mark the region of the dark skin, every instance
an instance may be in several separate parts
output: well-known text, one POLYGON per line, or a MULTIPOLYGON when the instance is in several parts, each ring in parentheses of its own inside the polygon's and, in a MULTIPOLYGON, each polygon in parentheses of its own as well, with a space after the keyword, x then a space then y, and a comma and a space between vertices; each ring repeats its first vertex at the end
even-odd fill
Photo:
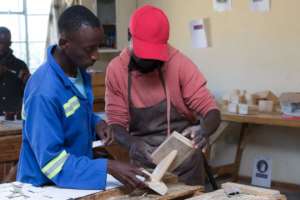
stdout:
POLYGON ((11 45, 11 36, 7 33, 0 33, 0 59, 7 54, 11 45))
MULTIPOLYGON (((9 52, 11 44, 12 44, 11 39, 11 38, 10 34, 6 33, 0 33, 0 59, 4 58, 7 54, 9 52)), ((24 83, 26 83, 26 82, 30 76, 30 74, 28 70, 20 70, 19 74, 17 74, 18 78, 24 83)), ((0 67, 0 77, 7 71, 9 71, 8 67, 3 65, 1 66, 0 67)))
POLYGON ((189 130, 184 131, 183 135, 186 136, 190 137, 192 139, 194 147, 197 148, 203 149, 208 143, 208 139, 211 134, 215 132, 219 125, 221 121, 221 118, 220 111, 216 109, 212 109, 214 110, 209 111, 203 119, 200 124, 200 126, 198 125, 196 125, 196 129, 193 127, 187 129, 189 130))
MULTIPOLYGON (((114 124, 110 126, 113 131, 113 139, 118 143, 127 149, 128 149, 131 156, 139 160, 145 160, 144 165, 155 167, 154 166, 149 150, 146 144, 137 137, 131 136, 126 129, 126 128, 117 124, 114 124)), ((201 123, 202 128, 196 131, 187 131, 185 136, 190 136, 194 144, 194 147, 202 149, 207 145, 209 136, 214 133, 214 132, 218 127, 221 121, 220 111, 216 109, 212 109, 214 110, 209 111, 203 119, 201 123)), ((198 126, 200 125, 195 125, 198 126)))
MULTIPOLYGON (((140 161, 143 160, 143 164, 147 166, 155 167, 152 160, 149 146, 137 137, 130 135, 125 127, 123 127, 117 124, 114 124, 110 126, 113 132, 110 136, 115 138, 107 139, 111 141, 114 140, 118 143, 124 147, 129 151, 130 157, 140 161)), ((208 112, 202 119, 201 124, 197 125, 198 129, 192 128, 186 130, 183 134, 191 139, 192 139, 195 148, 203 149, 207 145, 209 136, 217 129, 220 123, 221 119, 219 110, 213 109, 208 112)), ((136 56, 131 52, 135 59, 138 64, 142 65, 144 71, 148 67, 152 67, 152 64, 149 62, 157 62, 157 60, 141 59, 136 56)), ((155 64, 156 66, 159 64, 155 64)))
MULTIPOLYGON (((104 34, 102 28, 98 27, 94 27, 83 25, 76 31, 71 33, 67 33, 63 32, 59 40, 59 45, 55 50, 53 54, 54 58, 68 76, 76 77, 77 73, 77 67, 84 69, 94 64, 99 57, 98 47, 103 39, 104 34)), ((146 187, 145 183, 136 178, 136 175, 139 175, 148 178, 141 170, 134 166, 112 160, 108 160, 108 173, 112 175, 130 189, 146 187)), ((96 126, 96 132, 99 137, 103 139, 105 144, 109 144, 111 142, 105 138, 112 138, 110 129, 104 121, 100 121, 96 126)))

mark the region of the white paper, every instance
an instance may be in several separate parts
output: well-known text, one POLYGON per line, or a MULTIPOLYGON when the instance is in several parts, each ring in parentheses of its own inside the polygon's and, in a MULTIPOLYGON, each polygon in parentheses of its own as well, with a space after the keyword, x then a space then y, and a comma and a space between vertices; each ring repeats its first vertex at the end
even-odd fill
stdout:
POLYGON ((105 121, 107 120, 107 116, 105 112, 95 112, 95 115, 99 116, 101 118, 105 121))
POLYGON ((220 12, 228 11, 232 9, 232 1, 230 0, 213 0, 213 7, 215 11, 220 12))
MULTIPOLYGON (((64 200, 73 199, 93 194, 102 191, 100 190, 85 190, 69 189, 59 188, 55 186, 35 187, 30 184, 26 184, 18 182, 11 183, 0 184, 0 200, 6 200, 10 199, 11 200, 26 199, 33 200, 64 200)), ((110 189, 122 186, 120 182, 110 175, 108 173, 107 180, 107 184, 106 189, 110 189)))
POLYGON ((268 12, 270 9, 270 0, 250 0, 251 2, 251 10, 253 11, 264 12, 268 12))
POLYGON ((195 48, 207 48, 208 46, 207 38, 205 29, 204 20, 202 19, 198 19, 200 20, 192 20, 190 23, 190 29, 192 41, 192 46, 195 48))
POLYGON ((94 148, 103 146, 103 142, 100 140, 96 140, 98 141, 93 141, 92 146, 92 148, 94 148))

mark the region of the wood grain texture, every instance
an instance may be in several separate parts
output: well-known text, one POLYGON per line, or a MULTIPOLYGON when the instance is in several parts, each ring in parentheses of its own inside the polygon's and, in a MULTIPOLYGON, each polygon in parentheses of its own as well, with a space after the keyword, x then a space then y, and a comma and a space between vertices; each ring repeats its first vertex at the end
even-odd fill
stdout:
POLYGON ((172 171, 177 167, 187 158, 194 152, 192 141, 187 138, 176 132, 173 132, 156 150, 152 153, 151 157, 152 157, 155 164, 157 164, 167 156, 171 151, 175 150, 179 151, 175 159, 171 165, 168 171, 172 171))
POLYGON ((223 121, 235 122, 240 123, 249 123, 253 124, 270 125, 278 126, 295 127, 300 127, 300 120, 283 118, 280 113, 259 113, 251 115, 243 115, 235 114, 224 111, 222 111, 221 116, 223 121))
POLYGON ((250 186, 241 184, 233 183, 227 182, 229 183, 226 183, 222 184, 222 189, 212 192, 201 195, 191 198, 187 199, 190 200, 284 200, 286 199, 284 195, 281 195, 279 191, 277 190, 268 189, 250 186), (239 192, 239 194, 229 196, 229 191, 239 192))
POLYGON ((0 162, 15 161, 17 161, 19 157, 19 153, 21 145, 22 137, 21 135, 17 135, 15 136, 8 136, 0 137, 0 162))
POLYGON ((174 184, 169 184, 168 186, 169 190, 167 194, 162 196, 155 194, 149 190, 134 192, 136 194, 133 194, 129 195, 129 191, 127 189, 127 191, 123 188, 118 188, 109 190, 102 192, 97 193, 86 197, 80 198, 80 200, 169 200, 182 198, 183 199, 191 197, 204 191, 203 187, 201 186, 188 186, 181 183, 178 183, 174 184))

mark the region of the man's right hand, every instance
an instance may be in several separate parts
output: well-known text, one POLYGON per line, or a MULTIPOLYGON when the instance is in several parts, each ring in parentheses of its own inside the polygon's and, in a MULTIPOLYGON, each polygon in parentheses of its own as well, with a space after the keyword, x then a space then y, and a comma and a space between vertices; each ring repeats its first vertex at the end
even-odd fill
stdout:
POLYGON ((138 138, 131 143, 129 151, 130 158, 136 161, 138 161, 138 163, 142 163, 143 166, 140 167, 143 167, 154 168, 155 166, 151 157, 152 149, 150 146, 138 138))
POLYGON ((141 167, 154 168, 155 166, 150 155, 154 149, 143 141, 140 137, 134 136, 129 135, 129 134, 125 127, 122 126, 117 124, 109 125, 113 132, 113 137, 116 142, 128 150, 129 152, 130 159, 134 161, 134 163, 138 165, 138 167, 141 167))
POLYGON ((110 174, 118 180, 126 186, 124 187, 130 188, 128 189, 133 190, 136 188, 145 188, 147 187, 145 183, 136 177, 137 175, 140 176, 141 176, 147 179, 149 178, 148 175, 145 174, 139 169, 138 168, 128 164, 113 160, 108 160, 108 173, 110 174))

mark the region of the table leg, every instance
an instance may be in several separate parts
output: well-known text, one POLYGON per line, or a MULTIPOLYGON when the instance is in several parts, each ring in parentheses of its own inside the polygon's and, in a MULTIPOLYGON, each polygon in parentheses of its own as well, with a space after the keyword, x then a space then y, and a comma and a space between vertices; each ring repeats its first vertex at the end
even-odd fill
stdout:
POLYGON ((233 179, 234 181, 238 181, 238 177, 240 166, 241 161, 243 152, 244 151, 245 143, 245 136, 248 129, 248 123, 242 123, 241 129, 240 132, 239 140, 236 153, 235 162, 234 162, 235 167, 233 175, 233 179))

